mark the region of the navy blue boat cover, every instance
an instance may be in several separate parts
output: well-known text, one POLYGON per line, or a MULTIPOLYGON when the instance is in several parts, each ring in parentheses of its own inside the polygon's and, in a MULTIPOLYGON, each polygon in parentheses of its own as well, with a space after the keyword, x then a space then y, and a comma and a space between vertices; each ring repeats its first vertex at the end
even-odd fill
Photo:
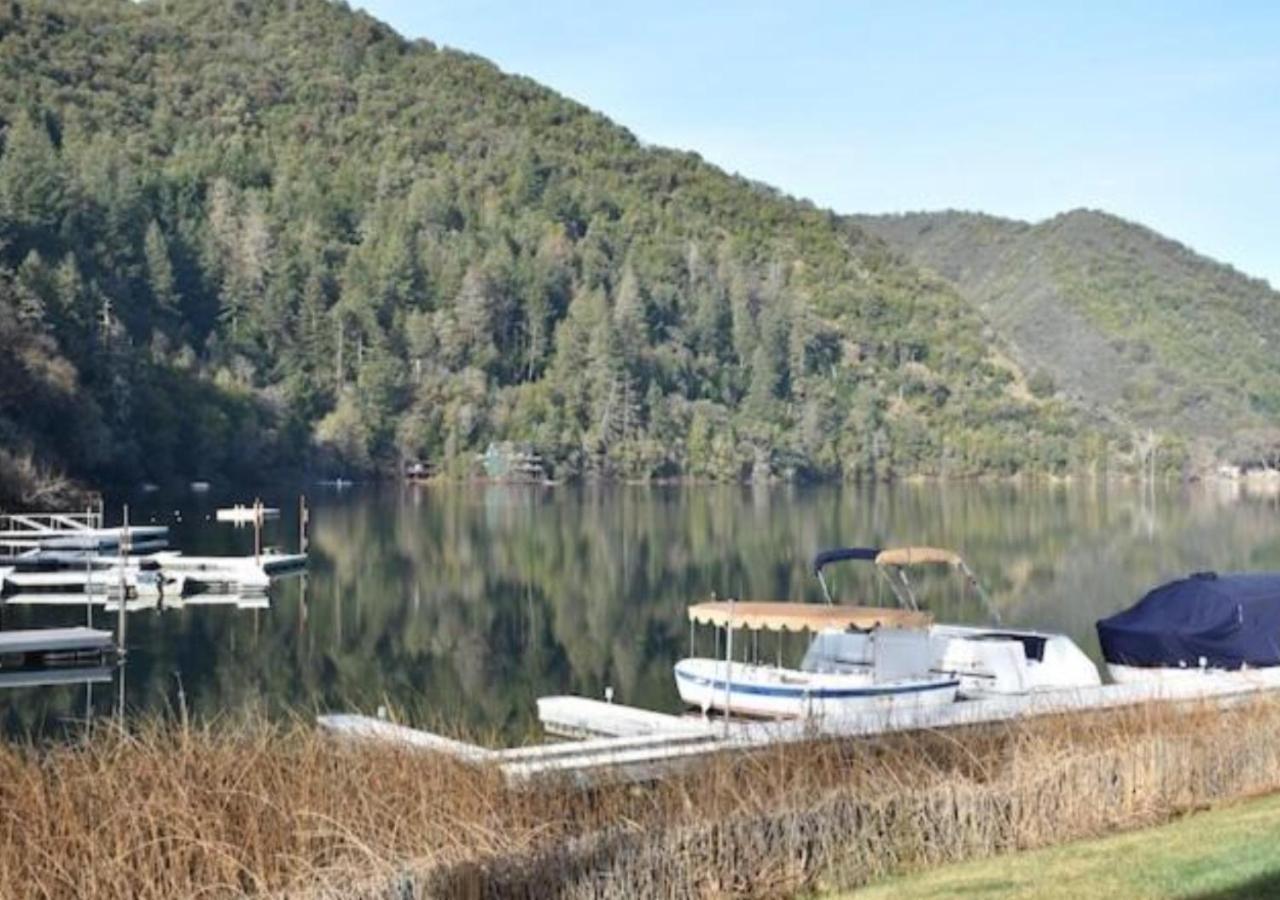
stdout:
POLYGON ((1096 623, 1102 650, 1106 662, 1141 667, 1199 667, 1202 659, 1208 667, 1232 669, 1280 664, 1280 573, 1217 574, 1204 571, 1153 589, 1131 608, 1096 623))
POLYGON ((857 560, 874 561, 880 552, 879 548, 837 548, 823 551, 817 554, 813 561, 813 567, 815 574, 821 571, 823 567, 831 563, 846 560, 857 560))

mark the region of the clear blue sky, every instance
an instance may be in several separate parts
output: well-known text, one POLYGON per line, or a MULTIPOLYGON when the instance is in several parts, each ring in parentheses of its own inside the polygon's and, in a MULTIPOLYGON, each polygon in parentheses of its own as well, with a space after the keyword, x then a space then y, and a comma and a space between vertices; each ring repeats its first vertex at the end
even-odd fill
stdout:
POLYGON ((647 142, 695 150, 711 162, 845 213, 957 208, 1036 220, 1079 206, 1101 208, 1139 221, 1280 287, 1280 3, 1074 2, 944 3, 648 0, 642 3, 576 0, 369 0, 359 4, 401 32, 488 57, 505 70, 527 75, 610 116, 647 142))

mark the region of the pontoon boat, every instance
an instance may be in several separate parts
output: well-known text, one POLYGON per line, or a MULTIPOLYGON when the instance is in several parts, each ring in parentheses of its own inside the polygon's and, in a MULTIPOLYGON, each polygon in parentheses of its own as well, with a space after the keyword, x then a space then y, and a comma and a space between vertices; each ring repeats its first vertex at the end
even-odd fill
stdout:
POLYGON ((675 665, 677 690, 685 704, 707 712, 714 710, 729 715, 771 718, 821 716, 951 703, 956 699, 959 679, 931 672, 930 618, 923 613, 900 610, 803 604, 722 601, 697 604, 689 608, 690 625, 709 625, 725 633, 725 658, 686 658, 675 665), (733 660, 733 635, 738 632, 815 631, 815 642, 838 637, 848 638, 850 651, 856 643, 856 659, 808 653, 799 669, 733 660))

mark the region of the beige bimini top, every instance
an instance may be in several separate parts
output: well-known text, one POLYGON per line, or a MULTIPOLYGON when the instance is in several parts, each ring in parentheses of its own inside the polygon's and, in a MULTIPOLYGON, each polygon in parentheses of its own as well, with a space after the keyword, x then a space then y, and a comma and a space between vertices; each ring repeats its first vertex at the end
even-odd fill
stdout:
POLYGON ((796 631, 846 630, 851 629, 868 630, 881 627, 900 628, 928 628, 932 623, 932 616, 927 613, 901 609, 780 602, 728 601, 710 601, 689 606, 688 617, 692 623, 753 630, 796 631))
POLYGON ((959 566, 962 561, 958 554, 950 550, 931 547, 904 547, 882 550, 875 558, 876 565, 904 567, 917 565, 940 564, 954 566, 959 566))

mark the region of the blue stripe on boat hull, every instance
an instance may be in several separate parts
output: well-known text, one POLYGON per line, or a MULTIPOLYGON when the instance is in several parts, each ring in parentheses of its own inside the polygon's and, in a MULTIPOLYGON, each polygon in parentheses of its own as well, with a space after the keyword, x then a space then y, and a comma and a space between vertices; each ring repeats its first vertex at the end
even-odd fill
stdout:
MULTIPOLYGON (((792 699, 805 699, 816 700, 882 696, 925 692, 958 688, 959 679, 888 687, 854 688, 845 689, 777 687, 730 682, 729 688, 731 693, 792 699)), ((707 687, 722 693, 726 687, 726 681, 688 674, 677 667, 675 671, 676 677, 702 687, 707 687)))

